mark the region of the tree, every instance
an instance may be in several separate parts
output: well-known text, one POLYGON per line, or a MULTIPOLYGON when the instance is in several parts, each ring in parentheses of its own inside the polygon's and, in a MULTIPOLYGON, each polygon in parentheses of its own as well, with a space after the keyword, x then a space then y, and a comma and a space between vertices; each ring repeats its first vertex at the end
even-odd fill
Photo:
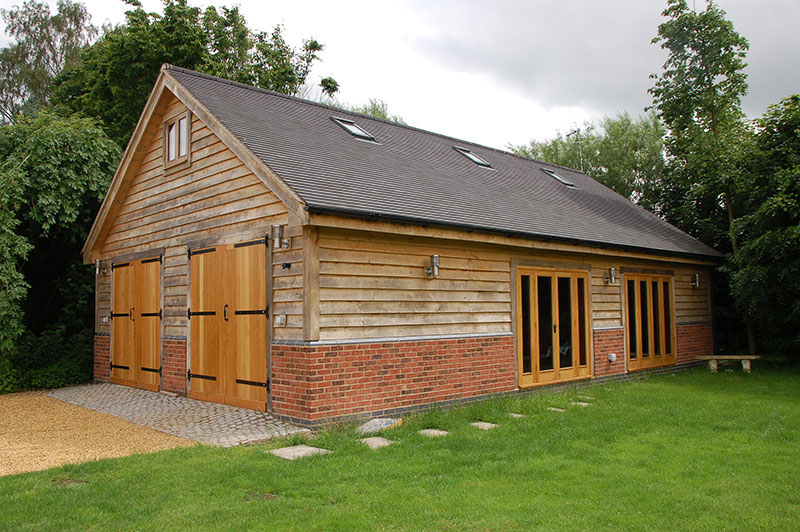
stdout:
POLYGON ((620 113, 613 117, 604 117, 597 126, 591 123, 565 136, 559 133, 557 137, 547 141, 532 141, 527 145, 510 147, 516 154, 572 168, 582 168, 588 175, 624 196, 655 212, 659 210, 659 198, 656 192, 663 182, 665 164, 663 139, 665 134, 663 126, 653 112, 634 121, 628 113, 620 113))
POLYGON ((79 54, 98 34, 98 29, 91 24, 91 17, 83 5, 67 0, 58 0, 57 13, 52 16, 47 3, 28 0, 22 6, 0 11, 6 25, 6 31, 16 42, 0 50, 0 120, 11 123, 24 110, 37 108, 49 102, 54 78, 64 69, 74 67, 79 61, 79 54))
POLYGON ((121 155, 119 149, 92 120, 75 116, 64 117, 43 110, 34 117, 22 116, 17 124, 0 127, 0 218, 0 233, 0 360, 11 361, 20 383, 26 386, 53 385, 53 381, 41 381, 43 369, 62 358, 61 370, 88 376, 92 358, 93 273, 81 264, 80 249, 121 155))
MULTIPOLYGON (((112 139, 124 146, 130 137, 163 63, 169 63, 287 94, 296 94, 305 83, 324 46, 314 39, 305 40, 300 50, 284 42, 282 25, 276 26, 271 33, 251 31, 237 8, 207 8, 204 12, 182 0, 164 0, 164 14, 149 13, 136 3, 126 14, 126 23, 111 30, 82 54, 82 63, 76 68, 65 71, 57 82, 56 99, 58 103, 102 121, 112 139)), ((331 94, 338 89, 338 84, 330 77, 321 81, 322 91, 331 94)))
MULTIPOLYGON (((741 98, 747 93, 747 86, 744 61, 748 47, 748 41, 736 32, 732 24, 713 0, 708 0, 705 11, 696 12, 690 8, 685 0, 669 0, 663 14, 668 20, 661 24, 653 41, 669 52, 661 73, 652 76, 656 83, 649 91, 653 97, 653 105, 668 130, 666 145, 668 156, 669 186, 663 195, 664 214, 669 221, 720 250, 729 250, 730 270, 738 271, 739 241, 735 225, 742 199, 742 153, 746 153, 750 134, 741 109, 741 98)), ((745 322, 750 352, 755 354, 756 348, 752 317, 745 313, 745 322)))
POLYGON ((794 95, 769 108, 767 112, 757 123, 755 146, 748 165, 750 180, 746 207, 748 214, 737 220, 735 229, 742 241, 736 269, 731 272, 733 294, 746 308, 747 314, 757 317, 759 336, 762 343, 776 352, 797 353, 800 348, 800 95, 794 95))
POLYGON ((385 101, 378 99, 370 98, 367 104, 351 106, 345 104, 337 103, 335 105, 344 109, 354 112, 397 123, 404 125, 408 125, 403 118, 397 115, 390 113, 388 105, 385 101))

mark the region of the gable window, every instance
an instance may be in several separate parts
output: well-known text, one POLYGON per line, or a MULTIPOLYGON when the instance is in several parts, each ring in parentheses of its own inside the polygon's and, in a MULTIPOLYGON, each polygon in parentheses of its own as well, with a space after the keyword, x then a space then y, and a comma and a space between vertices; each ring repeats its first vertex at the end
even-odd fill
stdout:
POLYGON ((375 142, 375 137, 371 134, 356 124, 354 121, 342 118, 332 117, 331 119, 341 127, 355 137, 361 139, 375 142))
POLYGON ((483 167, 488 168, 492 168, 490 163, 489 163, 470 150, 465 148, 454 146, 455 150, 463 155, 476 164, 483 167))
POLYGON ((189 111, 168 120, 164 123, 164 164, 165 168, 188 162, 190 153, 191 137, 191 117, 189 111))

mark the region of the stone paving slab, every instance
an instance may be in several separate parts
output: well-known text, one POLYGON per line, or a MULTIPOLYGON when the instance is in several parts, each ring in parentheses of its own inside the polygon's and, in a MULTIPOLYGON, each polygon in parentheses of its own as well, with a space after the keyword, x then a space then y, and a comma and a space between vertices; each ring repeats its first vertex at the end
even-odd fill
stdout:
POLYGON ((471 425, 481 430, 490 430, 497 427, 497 425, 492 423, 486 422, 472 422, 471 425))
POLYGON ((399 418, 375 418, 370 420, 358 427, 357 432, 362 434, 366 434, 378 432, 382 430, 386 430, 400 426, 403 420, 399 418))
POLYGON ((119 417, 140 425, 147 426, 170 434, 195 440, 202 443, 226 447, 255 442, 302 432, 309 430, 281 421, 267 413, 248 409, 196 400, 180 396, 173 396, 110 383, 102 383, 76 386, 52 390, 48 395, 66 402, 119 417))
POLYGON ((509 415, 510 417, 520 419, 518 418, 522 418, 526 417, 522 414, 518 413, 509 413, 509 415))
POLYGON ((287 460, 294 460, 318 454, 328 454, 333 452, 329 450, 305 445, 296 445, 272 450, 268 452, 274 455, 287 460))
POLYGON ((551 410, 550 411, 562 413, 566 411, 567 410, 555 407, 548 407, 547 410, 551 410))
POLYGON ((586 407, 591 406, 591 403, 590 403, 583 401, 574 401, 570 404, 577 406, 586 407))
POLYGON ((388 446, 396 442, 382 437, 367 437, 369 438, 364 438, 360 441, 368 447, 373 450, 387 446, 388 446))
POLYGON ((418 435, 419 434, 426 437, 433 438, 441 437, 449 435, 449 432, 441 430, 435 429, 425 429, 418 431, 418 435))

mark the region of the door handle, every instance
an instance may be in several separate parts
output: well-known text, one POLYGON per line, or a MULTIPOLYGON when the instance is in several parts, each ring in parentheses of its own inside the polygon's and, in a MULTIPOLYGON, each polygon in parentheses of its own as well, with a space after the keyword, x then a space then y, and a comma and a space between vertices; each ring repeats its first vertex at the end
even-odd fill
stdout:
POLYGON ((228 307, 228 304, 225 304, 223 310, 223 316, 225 321, 228 321, 227 311, 228 307))
POLYGON ((129 311, 129 318, 131 321, 135 321, 135 319, 134 315, 135 307, 131 307, 129 311))
POLYGON ((554 323, 553 326, 553 332, 556 333, 557 331, 557 324, 554 323))

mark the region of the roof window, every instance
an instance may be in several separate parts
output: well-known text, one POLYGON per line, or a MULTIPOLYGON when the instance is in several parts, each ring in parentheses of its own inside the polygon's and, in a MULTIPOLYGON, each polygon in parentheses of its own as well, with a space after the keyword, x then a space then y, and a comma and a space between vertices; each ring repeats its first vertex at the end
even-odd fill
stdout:
POLYGON ((563 177, 556 173, 554 170, 542 168, 541 170, 561 183, 566 186, 572 188, 577 188, 575 184, 563 177))
POLYGON ((454 149, 469 159, 476 164, 483 167, 488 168, 492 168, 490 163, 489 163, 480 157, 470 150, 465 148, 454 146, 454 149))
POLYGON ((332 117, 331 119, 340 126, 352 135, 357 138, 370 141, 375 142, 375 137, 359 126, 354 121, 342 118, 332 117))

